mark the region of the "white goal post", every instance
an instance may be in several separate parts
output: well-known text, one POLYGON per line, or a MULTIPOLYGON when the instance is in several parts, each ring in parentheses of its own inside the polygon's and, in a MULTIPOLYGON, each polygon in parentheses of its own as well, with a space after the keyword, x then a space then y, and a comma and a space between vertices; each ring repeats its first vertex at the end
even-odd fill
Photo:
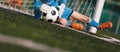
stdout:
MULTIPOLYGON (((97 2, 95 12, 93 17, 96 22, 99 23, 102 11, 104 6, 105 0, 97 0, 97 2)), ((92 33, 96 33, 97 31, 98 30, 94 27, 90 27, 90 30, 88 30, 92 33)))

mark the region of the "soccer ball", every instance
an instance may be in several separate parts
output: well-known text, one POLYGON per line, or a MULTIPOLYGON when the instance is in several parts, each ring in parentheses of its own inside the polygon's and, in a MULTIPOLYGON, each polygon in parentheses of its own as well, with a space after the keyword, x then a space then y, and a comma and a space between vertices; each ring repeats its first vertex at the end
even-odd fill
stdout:
POLYGON ((45 15, 47 16, 43 18, 49 22, 53 22, 57 21, 58 17, 59 18, 58 14, 58 10, 54 7, 49 8, 52 9, 45 15))

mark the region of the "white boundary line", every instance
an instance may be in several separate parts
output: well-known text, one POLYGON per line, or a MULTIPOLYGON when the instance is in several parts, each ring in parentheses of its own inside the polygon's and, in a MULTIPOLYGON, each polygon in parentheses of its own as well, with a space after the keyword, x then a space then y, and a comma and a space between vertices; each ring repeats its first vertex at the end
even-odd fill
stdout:
MULTIPOLYGON (((93 35, 89 33, 77 30, 73 29, 74 28, 64 27, 78 32, 79 32, 90 36, 98 39, 103 40, 110 43, 118 45, 120 45, 120 40, 106 35, 102 35, 105 37, 101 37, 94 35, 93 35), (107 37, 109 38, 104 38, 107 37)), ((25 12, 21 10, 14 8, 10 8, 4 5, 0 4, 0 7, 7 9, 13 10, 17 12, 18 12, 29 15, 34 16, 34 15, 27 12, 25 12)), ((54 23, 51 24, 57 25, 62 27, 64 26, 54 23)))
POLYGON ((120 45, 120 40, 106 35, 102 35, 102 37, 100 37, 96 35, 91 34, 86 32, 80 31, 69 27, 65 27, 59 24, 52 23, 55 25, 61 26, 62 27, 67 28, 71 30, 73 30, 77 32, 84 33, 82 34, 88 35, 95 38, 106 41, 107 42, 118 45, 120 45))
POLYGON ((57 48, 53 48, 46 45, 35 42, 31 40, 20 38, 11 36, 5 35, 0 34, 0 42, 7 43, 19 46, 27 48, 38 51, 47 52, 69 52, 71 51, 64 50, 57 48))

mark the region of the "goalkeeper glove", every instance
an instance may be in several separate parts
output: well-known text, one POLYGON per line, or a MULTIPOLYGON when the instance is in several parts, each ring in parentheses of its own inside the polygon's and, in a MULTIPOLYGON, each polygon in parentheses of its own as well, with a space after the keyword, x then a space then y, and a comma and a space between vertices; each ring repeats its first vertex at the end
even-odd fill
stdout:
POLYGON ((60 4, 62 5, 58 6, 59 10, 59 17, 61 17, 63 13, 65 8, 65 4, 60 4))
POLYGON ((51 9, 50 10, 51 7, 50 6, 46 4, 42 4, 40 8, 38 9, 44 13, 48 13, 51 9))

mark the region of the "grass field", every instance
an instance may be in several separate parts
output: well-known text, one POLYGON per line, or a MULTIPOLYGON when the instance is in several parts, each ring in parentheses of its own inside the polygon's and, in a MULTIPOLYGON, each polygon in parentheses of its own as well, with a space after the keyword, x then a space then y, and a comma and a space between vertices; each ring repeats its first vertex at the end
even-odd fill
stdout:
MULTIPOLYGON (((15 45, 7 44, 7 43, 0 43, 0 52, 38 52, 39 51, 31 50, 23 47, 15 46, 15 45)), ((40 52, 40 51, 39 52, 40 52)))
MULTIPOLYGON (((33 41, 47 45, 51 47, 55 47, 63 49, 72 51, 73 52, 120 52, 120 46, 118 45, 113 44, 106 42, 102 40, 97 39, 87 35, 71 30, 61 27, 54 25, 51 24, 47 22, 41 21, 35 19, 30 16, 29 16, 15 12, 8 10, 7 10, 0 8, 0 34, 4 34, 6 35, 18 37, 23 38, 29 39, 33 41)), ((0 43, 0 52, 7 52, 6 49, 10 51, 9 52, 34 52, 38 52, 36 51, 30 50, 26 48, 24 48, 17 46, 4 43, 0 43), (13 47, 11 48, 8 47, 13 47)), ((120 36, 118 35, 113 35, 110 33, 112 36, 120 38, 120 36)), ((97 34, 98 36, 99 34, 99 33, 97 34)), ((103 32, 99 32, 101 33, 103 32)))

